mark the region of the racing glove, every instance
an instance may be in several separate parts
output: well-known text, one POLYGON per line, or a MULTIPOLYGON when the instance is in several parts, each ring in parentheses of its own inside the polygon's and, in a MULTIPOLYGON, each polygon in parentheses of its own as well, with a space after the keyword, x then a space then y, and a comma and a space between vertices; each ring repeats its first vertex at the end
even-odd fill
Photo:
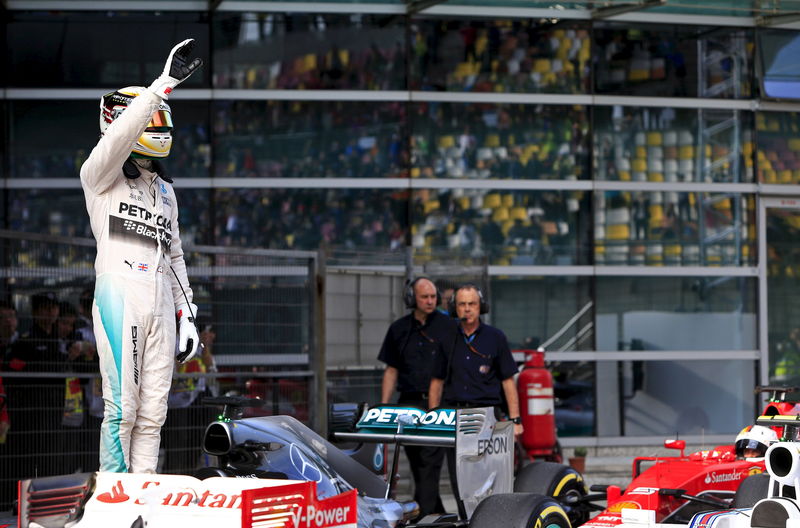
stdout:
POLYGON ((197 330, 194 321, 194 316, 197 312, 197 306, 193 304, 182 304, 177 308, 178 326, 178 337, 179 335, 177 360, 181 363, 185 363, 193 358, 197 353, 200 346, 200 342, 197 330))
POLYGON ((187 63, 189 59, 189 54, 195 46, 195 39, 187 39, 173 47, 167 60, 164 69, 159 77, 152 83, 148 89, 163 99, 168 99, 169 95, 175 87, 186 79, 197 69, 203 64, 202 59, 197 58, 187 63))

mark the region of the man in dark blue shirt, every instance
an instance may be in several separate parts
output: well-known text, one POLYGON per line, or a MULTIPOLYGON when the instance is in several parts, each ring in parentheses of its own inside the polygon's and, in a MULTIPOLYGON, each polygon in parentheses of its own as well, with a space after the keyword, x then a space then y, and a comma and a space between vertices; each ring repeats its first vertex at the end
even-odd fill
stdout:
MULTIPOLYGON (((382 403, 389 403, 396 388, 399 393, 398 404, 414 406, 424 410, 428 409, 428 390, 434 365, 438 357, 450 355, 457 338, 457 329, 454 319, 437 311, 440 295, 433 282, 429 278, 421 277, 408 284, 404 297, 404 303, 412 312, 394 322, 387 331, 378 359, 387 365, 383 375, 381 397, 382 403)), ((439 481, 444 454, 442 448, 415 446, 405 446, 415 484, 414 500, 420 505, 420 518, 431 513, 441 513, 445 511, 439 492, 439 481)))
MULTIPOLYGON (((429 388, 429 408, 436 408, 440 403, 445 407, 486 407, 493 406, 514 422, 514 433, 519 436, 523 431, 519 409, 519 402, 514 377, 518 370, 503 332, 480 321, 480 315, 489 311, 479 288, 473 284, 465 284, 455 290, 450 308, 459 321, 459 333, 451 355, 440 354, 437 358, 429 388)), ((459 497, 456 479, 455 454, 453 449, 447 449, 448 469, 455 496, 459 497)), ((462 502, 458 500, 460 517, 467 518, 462 502)))

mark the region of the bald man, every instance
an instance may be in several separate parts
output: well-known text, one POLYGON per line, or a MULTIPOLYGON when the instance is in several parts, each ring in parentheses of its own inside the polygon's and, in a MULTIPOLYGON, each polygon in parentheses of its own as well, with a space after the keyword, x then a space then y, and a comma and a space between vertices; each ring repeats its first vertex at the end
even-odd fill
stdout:
MULTIPOLYGON (((428 408, 428 390, 434 365, 439 355, 449 355, 457 336, 457 325, 453 319, 437 310, 441 296, 433 282, 425 277, 419 277, 407 285, 404 295, 404 303, 411 312, 393 323, 388 330, 379 354, 378 359, 386 364, 382 382, 381 403, 389 403, 396 389, 399 393, 398 404, 417 407, 423 410, 428 408)), ((432 513, 444 513, 444 509, 439 492, 439 482, 444 452, 442 448, 414 446, 404 446, 410 463, 415 485, 414 499, 420 506, 420 518, 432 513)))

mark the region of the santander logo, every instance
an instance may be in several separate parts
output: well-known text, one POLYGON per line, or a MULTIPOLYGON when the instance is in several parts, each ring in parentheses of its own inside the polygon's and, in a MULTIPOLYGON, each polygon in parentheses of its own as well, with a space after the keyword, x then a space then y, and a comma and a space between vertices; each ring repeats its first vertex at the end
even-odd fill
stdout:
POLYGON ((114 504, 124 502, 130 499, 130 498, 125 492, 121 481, 118 480, 116 485, 112 486, 111 491, 109 492, 102 493, 97 496, 97 500, 104 503, 110 504, 114 504))
POLYGON ((706 475, 705 482, 707 484, 729 482, 739 480, 741 480, 743 476, 746 476, 744 472, 734 470, 734 471, 727 473, 720 473, 712 472, 706 475))

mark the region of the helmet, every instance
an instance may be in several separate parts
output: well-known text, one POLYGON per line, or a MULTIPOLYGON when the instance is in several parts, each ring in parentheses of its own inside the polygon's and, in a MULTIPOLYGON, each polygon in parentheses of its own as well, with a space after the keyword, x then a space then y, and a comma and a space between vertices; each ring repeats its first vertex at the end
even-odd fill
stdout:
MULTIPOLYGON (((167 157, 170 151, 172 140, 171 132, 173 125, 170 106, 162 101, 147 126, 130 153, 134 157, 154 159, 167 157)), ((110 124, 124 111, 134 98, 146 90, 144 87, 131 86, 103 95, 100 101, 100 116, 99 120, 101 135, 104 135, 110 124)))
POLYGON ((735 441, 735 451, 736 457, 741 459, 746 458, 750 459, 755 458, 763 458, 770 444, 778 440, 777 433, 772 429, 767 427, 756 425, 752 425, 746 427, 740 431, 735 441), (759 453, 757 457, 750 456, 745 458, 745 450, 755 450, 759 453))

